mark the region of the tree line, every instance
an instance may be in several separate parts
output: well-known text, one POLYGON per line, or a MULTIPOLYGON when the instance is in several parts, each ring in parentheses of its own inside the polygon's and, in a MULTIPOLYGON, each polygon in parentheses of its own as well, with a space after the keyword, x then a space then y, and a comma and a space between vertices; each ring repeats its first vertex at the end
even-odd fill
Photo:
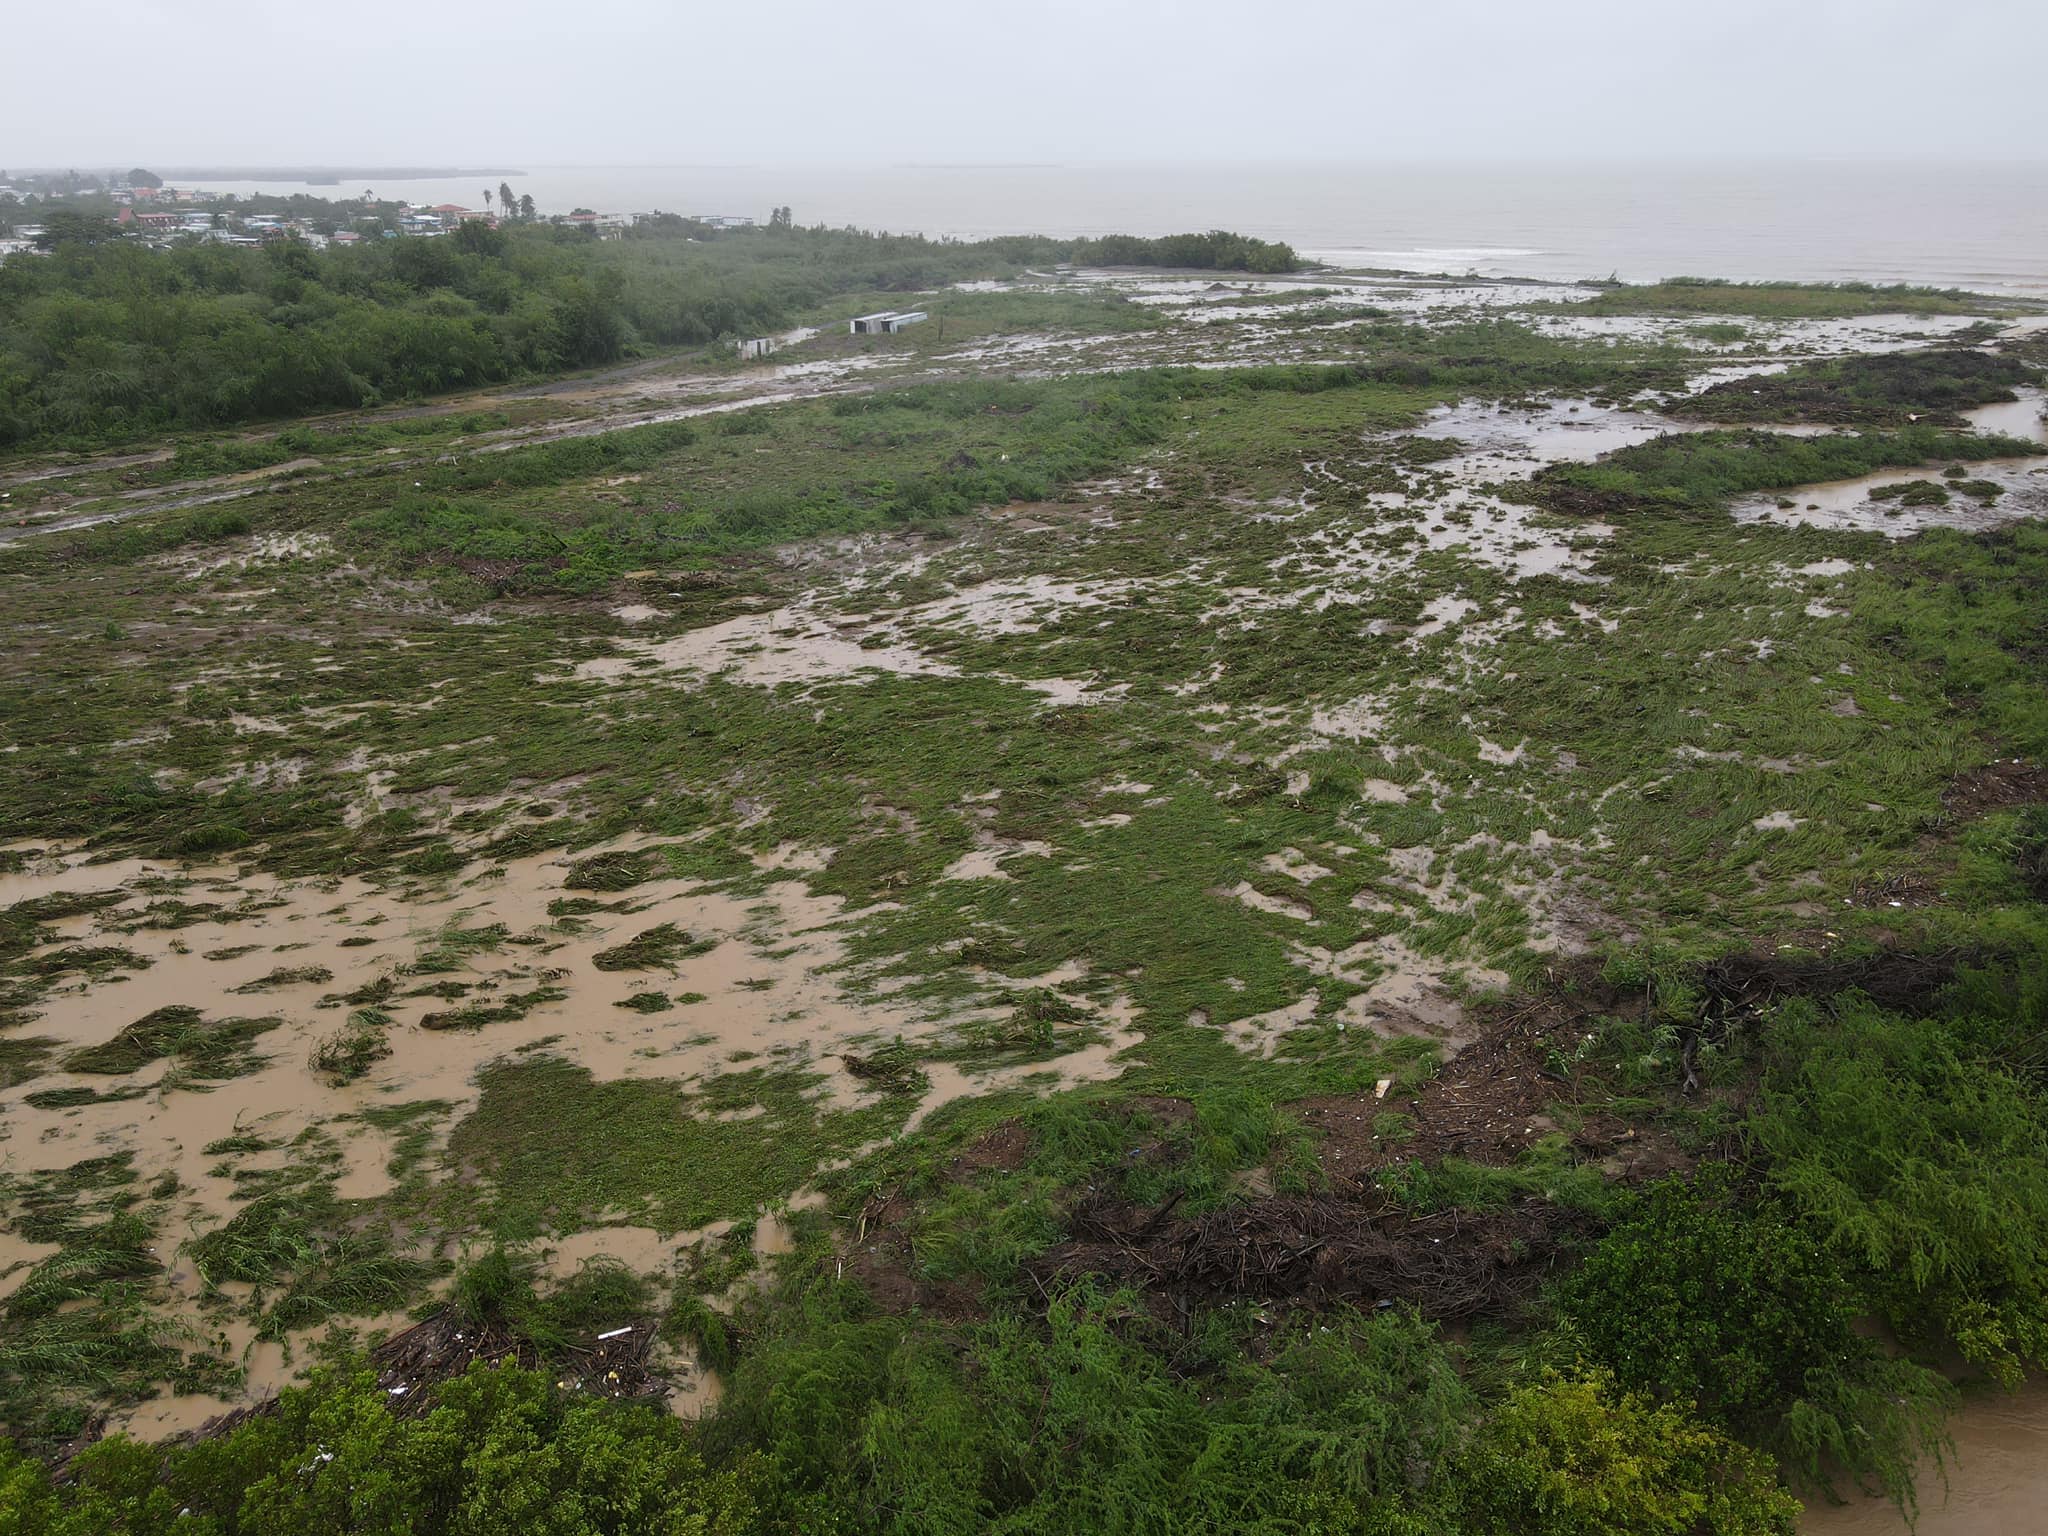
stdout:
POLYGON ((381 239, 321 250, 293 240, 252 249, 198 241, 160 249, 118 238, 107 221, 70 210, 47 214, 50 255, 0 263, 0 448, 87 447, 167 430, 204 429, 380 403, 609 364, 647 348, 685 346, 773 329, 839 291, 913 291, 1057 260, 1273 271, 1292 251, 1221 233, 1150 240, 1121 237, 1066 243, 1025 236, 971 243, 795 226, 782 207, 771 229, 714 235, 692 221, 659 215, 620 243, 544 223, 468 224, 442 239, 381 239))

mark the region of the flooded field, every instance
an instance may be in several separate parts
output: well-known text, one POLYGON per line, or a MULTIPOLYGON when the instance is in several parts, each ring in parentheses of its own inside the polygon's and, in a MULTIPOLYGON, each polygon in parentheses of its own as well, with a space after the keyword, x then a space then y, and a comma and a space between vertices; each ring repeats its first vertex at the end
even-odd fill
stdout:
MULTIPOLYGON (((1744 380, 1805 381, 1816 363, 2024 346, 1998 315, 1872 313, 1843 319, 1597 313, 1604 287, 1316 272, 1279 279, 1080 270, 931 293, 932 325, 872 340, 808 323, 756 364, 680 357, 422 408, 427 448, 293 456, 250 480, 134 453, 13 474, 0 568, 17 618, 0 760, 0 1344, 0 1393, 50 1446, 110 1429, 166 1438, 268 1398, 328 1350, 457 1324, 621 1347, 677 1414, 714 1412, 798 1281, 907 1328, 1032 1318, 1084 1272, 1134 1284, 1160 1316, 1227 1315, 1268 1358, 1340 1307, 1438 1332, 1506 1318, 1584 1260, 1650 1181, 1710 1164, 1744 1131, 1782 1009, 1841 1008, 1853 984, 1918 1008, 1968 926, 2028 910, 2001 864, 2035 780, 2009 657, 2048 491, 2041 387, 1979 391, 1938 430, 1865 394, 1747 425, 1698 412, 1744 380), (528 1312, 459 1313, 496 1263, 528 1312), (1877 471, 1795 484, 1774 455, 1800 463, 1877 471), (85 1361, 62 1378, 11 1361, 85 1361)), ((1991 1531, 2030 1501, 2039 1393, 1963 1408, 1948 1500, 1923 1476, 1921 1530, 1991 1531)), ((1808 1512, 1812 1532, 1893 1529, 1887 1504, 1808 1512)))

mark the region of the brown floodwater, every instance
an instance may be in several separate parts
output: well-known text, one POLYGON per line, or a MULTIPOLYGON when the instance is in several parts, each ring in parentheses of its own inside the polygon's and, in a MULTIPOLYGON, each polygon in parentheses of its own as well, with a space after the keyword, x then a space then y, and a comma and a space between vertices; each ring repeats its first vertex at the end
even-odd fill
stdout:
MULTIPOLYGON (((1920 1536, 2035 1536, 2048 1531, 2048 1382, 2034 1380, 2017 1393, 1987 1392, 1969 1397, 1949 1427, 1956 1443, 1945 1490, 1934 1467, 1923 1465, 1920 1474, 1920 1510, 1914 1531, 1920 1536)), ((1842 1505, 1810 1504, 1799 1524, 1800 1536, 1907 1536, 1907 1523, 1889 1503, 1878 1499, 1857 1499, 1842 1505)))
MULTIPOLYGON (((235 1171, 282 1165, 303 1132, 332 1152, 338 1197, 373 1200, 390 1189, 391 1136, 358 1118, 373 1104, 437 1098, 450 1104, 442 1132, 478 1101, 478 1069, 519 1050, 545 1046, 604 1079, 645 1076, 697 1082, 742 1059, 808 1065, 819 1073, 822 1104, 851 1106, 871 1091, 845 1068, 841 1053, 893 1035, 928 1040, 954 1023, 848 986, 841 926, 850 914, 839 899, 815 896, 794 875, 821 862, 824 851, 782 846, 760 861, 776 878, 746 897, 659 875, 623 894, 626 911, 593 913, 579 925, 558 924, 547 908, 567 891, 571 857, 549 855, 469 868, 445 883, 285 880, 224 867, 132 860, 90 864, 78 849, 37 847, 22 870, 0 877, 0 906, 59 893, 104 892, 119 899, 97 911, 57 921, 52 945, 120 945, 138 958, 124 973, 64 977, 37 1001, 29 1032, 55 1045, 46 1071, 0 1095, 0 1173, 31 1174, 126 1150, 144 1184, 175 1172, 181 1195, 159 1251, 170 1269, 159 1310, 190 1338, 246 1368, 238 1397, 164 1396, 117 1416, 117 1427, 150 1437, 179 1433, 287 1384, 308 1360, 308 1339, 258 1341, 251 1318, 201 1310, 199 1281, 177 1244, 235 1214, 235 1171), (254 1043, 254 1070, 223 1082, 188 1084, 166 1059, 119 1078, 64 1071, 68 1051, 101 1044, 153 1009, 171 1005, 281 1021, 254 1043), (334 1086, 308 1060, 348 1014, 337 995, 389 976, 408 990, 431 976, 472 989, 458 1004, 427 996, 390 1000, 389 1053, 356 1082, 334 1086), (666 921, 707 946, 653 972, 604 970, 594 962, 600 951, 666 921), (470 1029, 421 1028, 434 1011, 550 989, 524 1016, 470 1029), (418 972, 421 956, 441 949, 450 930, 497 923, 507 938, 418 972), (73 1106, 28 1104, 28 1093, 76 1087, 145 1089, 139 1096, 73 1106), (203 1149, 230 1132, 259 1133, 281 1146, 231 1163, 203 1149), (179 928, 148 928, 148 904, 169 899, 216 909, 179 928), (614 1006, 652 989, 675 995, 673 1005, 651 1014, 614 1006)), ((1126 1001, 1107 1008, 1098 1042, 1050 1061, 980 1073, 936 1063, 917 1120, 952 1098, 1038 1080, 1069 1083, 1118 1075, 1120 1053, 1139 1039, 1126 1001)), ((647 1272, 664 1272, 689 1236, 612 1226, 553 1244, 558 1274, 606 1253, 647 1272)), ((52 1249, 0 1233, 0 1296, 19 1285, 52 1249)), ((716 1396, 716 1381, 693 1369, 677 1406, 691 1412, 716 1396)), ((787 1245, 787 1227, 771 1213, 756 1230, 762 1253, 787 1245)), ((1056 987, 1084 979, 1079 966, 1043 979, 1056 987)), ((372 1337, 405 1321, 376 1318, 360 1325, 372 1337)), ((657 840, 635 837, 610 846, 656 852, 657 840)))

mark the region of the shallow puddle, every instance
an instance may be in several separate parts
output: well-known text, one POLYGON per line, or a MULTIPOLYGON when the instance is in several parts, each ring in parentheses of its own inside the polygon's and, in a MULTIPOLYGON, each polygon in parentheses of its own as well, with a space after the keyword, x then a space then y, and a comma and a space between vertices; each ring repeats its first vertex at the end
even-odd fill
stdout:
POLYGON ((1956 489, 1941 466, 1888 470, 1844 481, 1807 486, 1775 494, 1747 498, 1732 504, 1731 514, 1739 524, 1771 521, 1783 524, 1880 533, 1890 538, 1905 538, 1936 526, 1979 532, 2025 518, 2048 516, 2048 464, 2038 457, 1975 461, 1967 465, 1967 479, 1987 481, 2001 488, 1999 496, 1987 502, 1956 489), (1872 492, 1917 481, 1932 481, 1948 492, 1945 504, 1909 506, 1898 499, 1873 498, 1872 492))

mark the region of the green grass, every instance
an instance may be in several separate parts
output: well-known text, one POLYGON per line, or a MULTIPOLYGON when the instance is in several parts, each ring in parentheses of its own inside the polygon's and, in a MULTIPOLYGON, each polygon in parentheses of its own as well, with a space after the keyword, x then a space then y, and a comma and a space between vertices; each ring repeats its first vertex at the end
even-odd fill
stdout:
POLYGON ((1891 430, 1802 437, 1759 431, 1713 431, 1670 435, 1612 453, 1593 464, 1563 464, 1543 470, 1534 481, 1537 493, 1547 505, 1577 512, 1703 511, 1739 495, 1856 478, 1883 469, 2029 455, 2039 448, 2022 440, 1915 426, 1891 430))
POLYGON ((703 954, 716 947, 718 941, 713 939, 697 939, 669 923, 663 923, 641 932, 625 942, 598 952, 592 958, 592 964, 601 971, 629 971, 666 970, 672 973, 680 960, 703 954))
POLYGON ((255 1054, 254 1043, 284 1021, 275 1017, 207 1020, 198 1009, 180 1004, 156 1009, 104 1043, 72 1052, 62 1062, 67 1071, 100 1075, 127 1075, 165 1057, 176 1058, 179 1077, 201 1080, 231 1078, 256 1070, 263 1059, 255 1054))
POLYGON ((546 1056, 488 1067, 481 1075, 482 1099, 449 1135, 448 1162, 481 1176, 487 1189, 473 1196, 486 1227, 509 1242, 578 1230, 599 1214, 672 1232, 749 1215, 800 1185, 821 1162, 898 1125, 910 1106, 886 1099, 867 1109, 825 1113, 810 1101, 808 1074, 757 1069, 718 1076, 693 1093, 661 1080, 601 1081, 569 1062, 546 1056), (721 1112, 759 1108, 758 1116, 716 1119, 721 1112))
POLYGON ((1984 315, 2003 312, 2003 301, 1952 289, 1944 290, 1906 285, 1755 283, 1680 277, 1654 284, 1613 286, 1589 300, 1556 306, 1569 312, 1611 315, 1740 315, 1767 318, 1836 318, 1887 313, 1984 315))

